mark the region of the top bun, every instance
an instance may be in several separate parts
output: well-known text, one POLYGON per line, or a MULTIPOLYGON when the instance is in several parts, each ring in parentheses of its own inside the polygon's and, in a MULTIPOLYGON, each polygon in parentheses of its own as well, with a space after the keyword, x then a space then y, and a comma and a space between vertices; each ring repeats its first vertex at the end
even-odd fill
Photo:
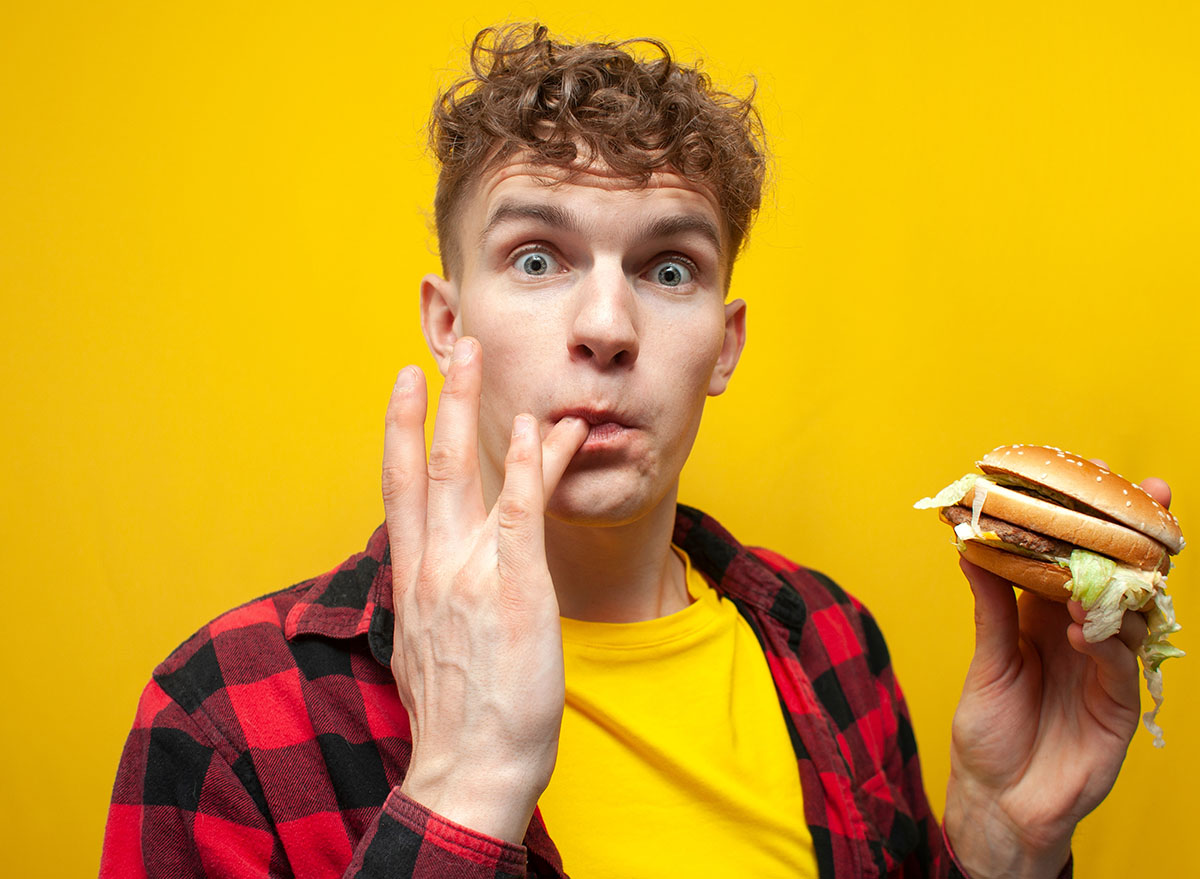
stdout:
POLYGON ((1001 446, 986 454, 977 464, 985 473, 1008 475, 1064 495, 1119 523, 1148 535, 1167 547, 1172 554, 1180 552, 1185 544, 1177 518, 1139 486, 1086 459, 1053 447, 1026 445, 1001 446))

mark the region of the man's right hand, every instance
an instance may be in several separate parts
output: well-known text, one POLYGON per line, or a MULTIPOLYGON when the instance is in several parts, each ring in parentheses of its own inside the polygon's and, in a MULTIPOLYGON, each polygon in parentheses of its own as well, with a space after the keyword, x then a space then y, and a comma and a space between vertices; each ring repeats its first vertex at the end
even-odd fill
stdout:
POLYGON ((389 403, 385 436, 382 484, 392 566, 395 633, 391 667, 412 728, 413 752, 402 791, 439 815, 483 833, 519 844, 555 763, 564 703, 564 672, 558 604, 544 553, 544 514, 546 503, 589 429, 583 419, 567 418, 554 425, 543 443, 536 420, 528 414, 515 417, 501 493, 490 512, 483 501, 477 444, 482 368, 480 343, 466 336, 456 342, 441 396, 428 463, 425 456, 424 427, 427 403, 424 376, 415 366, 401 370, 389 403))

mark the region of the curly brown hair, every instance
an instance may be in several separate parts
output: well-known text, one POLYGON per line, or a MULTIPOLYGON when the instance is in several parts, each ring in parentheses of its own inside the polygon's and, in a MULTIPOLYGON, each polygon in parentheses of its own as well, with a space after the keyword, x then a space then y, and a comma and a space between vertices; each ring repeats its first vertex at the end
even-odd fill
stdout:
POLYGON ((447 88, 435 102, 429 126, 430 145, 441 167, 435 200, 435 219, 445 273, 461 265, 461 253, 454 229, 457 209, 468 190, 488 172, 519 152, 529 154, 532 163, 578 171, 596 163, 644 186, 655 172, 668 170, 711 189, 720 205, 731 243, 731 261, 743 245, 761 201, 766 159, 762 121, 753 104, 754 88, 743 98, 715 89, 709 77, 698 68, 678 64, 662 41, 648 39, 570 44, 551 38, 545 25, 517 24, 481 30, 470 45, 470 74, 447 88), (641 60, 628 50, 639 46, 651 56, 641 60))

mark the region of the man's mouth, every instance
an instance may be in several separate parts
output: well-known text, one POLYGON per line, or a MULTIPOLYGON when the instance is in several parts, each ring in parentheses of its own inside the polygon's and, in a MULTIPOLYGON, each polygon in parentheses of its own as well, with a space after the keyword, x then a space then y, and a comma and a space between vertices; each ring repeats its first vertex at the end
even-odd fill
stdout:
POLYGON ((627 417, 609 409, 602 408, 575 407, 557 412, 552 419, 555 424, 566 416, 576 416, 587 422, 589 429, 587 437, 578 452, 598 451, 616 447, 630 435, 634 428, 627 417))

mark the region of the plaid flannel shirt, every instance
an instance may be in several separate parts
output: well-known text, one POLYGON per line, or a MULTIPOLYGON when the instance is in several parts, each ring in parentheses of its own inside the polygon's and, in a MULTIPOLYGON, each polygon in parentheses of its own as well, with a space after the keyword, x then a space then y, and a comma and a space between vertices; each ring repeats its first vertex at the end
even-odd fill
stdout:
MULTIPOLYGON (((102 877, 268 876, 275 877, 565 877, 560 857, 537 812, 521 847, 483 835, 430 812, 398 791, 411 754, 410 728, 390 671, 393 625, 388 538, 381 526, 363 551, 320 577, 253 601, 218 618, 185 642, 157 669, 143 694, 120 762, 107 824, 101 867, 102 877)), ((743 548, 711 518, 681 505, 673 540, 749 621, 762 643, 792 738, 820 877, 960 877, 925 798, 911 723, 881 633, 866 609, 827 578, 770 552, 743 548)), ((620 826, 603 829, 620 845, 620 826)))

